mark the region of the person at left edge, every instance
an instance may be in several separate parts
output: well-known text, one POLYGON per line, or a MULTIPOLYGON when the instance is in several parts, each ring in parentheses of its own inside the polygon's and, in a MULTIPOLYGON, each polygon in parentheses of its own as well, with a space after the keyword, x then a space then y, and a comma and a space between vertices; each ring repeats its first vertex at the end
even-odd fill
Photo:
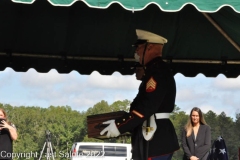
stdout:
POLYGON ((12 142, 17 139, 18 135, 17 136, 17 131, 15 125, 8 120, 7 113, 4 111, 5 110, 0 108, 0 120, 1 118, 0 125, 0 156, 0 160, 12 160, 13 146, 12 142))

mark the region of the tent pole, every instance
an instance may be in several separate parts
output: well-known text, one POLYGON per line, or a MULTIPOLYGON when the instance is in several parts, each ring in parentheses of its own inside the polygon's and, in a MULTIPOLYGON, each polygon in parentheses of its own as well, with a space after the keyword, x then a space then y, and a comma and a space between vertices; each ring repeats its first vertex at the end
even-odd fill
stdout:
POLYGON ((209 21, 224 37, 239 51, 240 53, 240 48, 237 43, 234 42, 231 38, 232 37, 229 37, 227 33, 214 21, 207 13, 203 13, 202 11, 202 13, 209 21))

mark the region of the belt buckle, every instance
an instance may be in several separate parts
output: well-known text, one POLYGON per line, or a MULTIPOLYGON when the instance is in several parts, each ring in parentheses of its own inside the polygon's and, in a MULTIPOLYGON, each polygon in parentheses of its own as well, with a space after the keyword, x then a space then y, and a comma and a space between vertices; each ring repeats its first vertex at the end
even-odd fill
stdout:
POLYGON ((155 129, 152 127, 148 127, 142 126, 144 130, 145 128, 146 132, 146 135, 148 135, 148 132, 153 131, 155 129))

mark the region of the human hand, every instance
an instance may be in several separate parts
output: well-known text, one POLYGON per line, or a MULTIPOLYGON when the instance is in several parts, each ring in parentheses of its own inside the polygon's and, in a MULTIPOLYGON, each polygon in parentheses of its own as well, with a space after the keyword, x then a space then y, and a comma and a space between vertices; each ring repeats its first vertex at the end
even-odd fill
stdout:
POLYGON ((4 120, 1 120, 0 129, 1 130, 4 128, 8 129, 9 128, 9 124, 4 120))
POLYGON ((107 133, 107 135, 106 135, 108 138, 113 137, 118 137, 116 136, 120 135, 120 133, 116 126, 115 121, 116 120, 111 120, 103 122, 103 124, 110 124, 100 132, 100 135, 103 135, 106 131, 107 133))
POLYGON ((200 159, 195 156, 191 156, 190 159, 191 160, 198 160, 200 159))

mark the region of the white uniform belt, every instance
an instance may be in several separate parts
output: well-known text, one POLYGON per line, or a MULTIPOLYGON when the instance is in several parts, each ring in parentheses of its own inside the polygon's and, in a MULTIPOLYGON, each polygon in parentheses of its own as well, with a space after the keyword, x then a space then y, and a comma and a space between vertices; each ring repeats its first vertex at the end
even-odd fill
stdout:
POLYGON ((169 119, 170 115, 170 113, 155 113, 156 119, 169 119))

